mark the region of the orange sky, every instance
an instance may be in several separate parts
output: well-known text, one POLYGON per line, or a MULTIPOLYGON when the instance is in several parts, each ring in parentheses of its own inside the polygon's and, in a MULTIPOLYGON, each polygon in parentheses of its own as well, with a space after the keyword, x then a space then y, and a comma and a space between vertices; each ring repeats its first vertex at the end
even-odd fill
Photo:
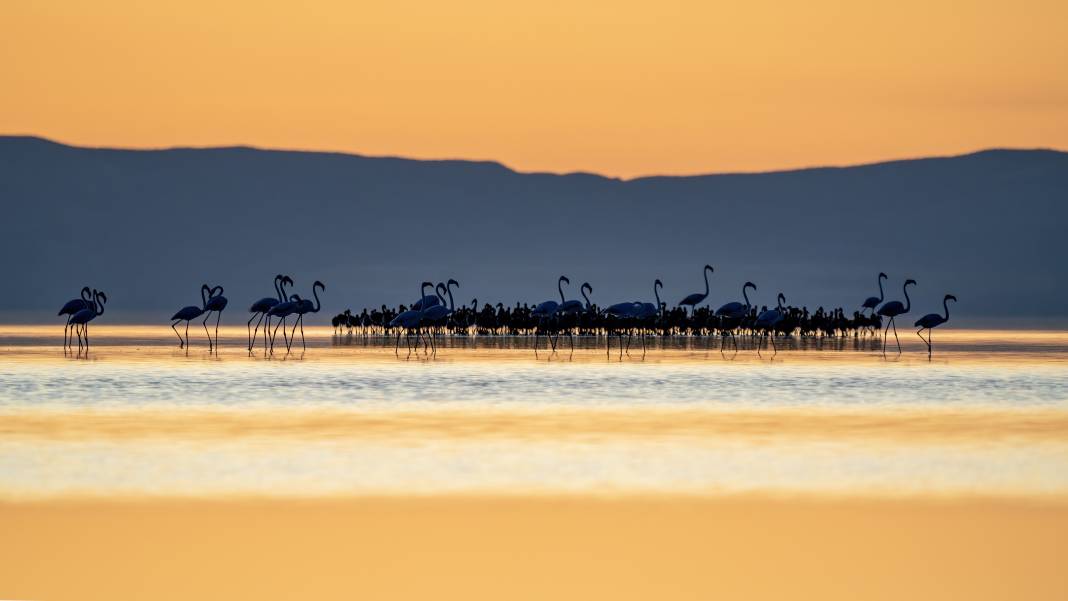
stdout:
POLYGON ((495 159, 521 170, 588 170, 617 176, 765 169, 963 152, 991 146, 1068 148, 1068 3, 1063 0, 870 2, 811 0, 804 2, 539 1, 237 1, 3 1, 0 12, 0 132, 37 134, 76 144, 144 147, 235 144, 426 157, 495 159))

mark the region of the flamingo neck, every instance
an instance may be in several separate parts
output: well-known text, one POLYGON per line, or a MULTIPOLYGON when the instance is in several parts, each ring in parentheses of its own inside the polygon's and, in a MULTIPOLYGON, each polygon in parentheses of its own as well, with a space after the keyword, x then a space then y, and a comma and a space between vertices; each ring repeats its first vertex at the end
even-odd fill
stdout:
POLYGON ((707 297, 710 291, 708 276, 709 269, 705 269, 703 273, 704 277, 705 289, 705 297, 707 297))
POLYGON ((313 286, 313 297, 315 298, 316 304, 314 310, 310 311, 316 313, 320 311, 321 307, 321 302, 318 296, 318 287, 313 286))
POLYGON ((910 311, 911 305, 911 301, 908 295, 907 289, 908 283, 903 288, 903 292, 906 299, 906 306, 904 312, 907 313, 910 311))
POLYGON ((879 302, 882 303, 884 299, 884 294, 882 281, 883 277, 879 277, 881 278, 878 278, 878 282, 880 293, 879 302))
POLYGON ((559 295, 561 299, 561 304, 562 304, 567 301, 565 301, 564 295, 562 291, 562 280, 558 280, 558 289, 559 295))
POLYGON ((944 298, 943 304, 944 306, 944 321, 948 321, 949 317, 948 302, 948 298, 944 298))

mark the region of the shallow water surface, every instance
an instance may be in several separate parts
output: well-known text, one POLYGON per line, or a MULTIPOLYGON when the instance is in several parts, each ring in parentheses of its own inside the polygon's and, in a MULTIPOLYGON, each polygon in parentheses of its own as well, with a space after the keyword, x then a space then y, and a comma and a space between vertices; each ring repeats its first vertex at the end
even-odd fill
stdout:
POLYGON ((95 328, 89 353, 65 353, 58 345, 63 330, 54 326, 0 326, 0 497, 51 497, 73 495, 245 495, 298 496, 449 493, 708 494, 735 493, 925 495, 1064 495, 1068 488, 1068 334, 1053 332, 938 331, 934 357, 905 337, 905 353, 883 356, 874 340, 786 341, 778 351, 745 343, 737 353, 701 338, 651 342, 645 353, 634 340, 628 353, 605 353, 603 340, 579 339, 576 350, 532 351, 530 339, 479 338, 443 341, 435 354, 394 352, 394 341, 333 335, 329 330, 309 327, 307 351, 247 354, 244 329, 224 328, 221 353, 209 354, 201 337, 190 350, 179 350, 168 328, 120 326, 95 328))

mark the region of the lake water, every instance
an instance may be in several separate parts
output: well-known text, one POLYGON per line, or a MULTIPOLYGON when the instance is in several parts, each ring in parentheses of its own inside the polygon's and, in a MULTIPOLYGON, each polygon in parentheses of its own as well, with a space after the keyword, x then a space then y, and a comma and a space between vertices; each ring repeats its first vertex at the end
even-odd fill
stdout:
POLYGON ((1068 493, 1068 338, 1065 332, 938 330, 931 359, 914 334, 903 335, 904 353, 883 355, 873 340, 793 341, 777 352, 744 344, 740 352, 720 351, 717 341, 682 339, 653 342, 646 352, 633 340, 628 354, 605 353, 603 340, 580 339, 576 349, 534 353, 530 339, 478 338, 443 342, 436 354, 394 352, 393 341, 334 335, 328 328, 307 328, 307 351, 248 356, 245 329, 224 328, 221 353, 209 354, 201 334, 187 353, 167 327, 95 326, 90 353, 64 353, 60 346, 62 326, 0 326, 0 498, 91 496, 258 496, 309 497, 393 494, 742 494, 924 496, 936 495, 1059 496, 1068 493))

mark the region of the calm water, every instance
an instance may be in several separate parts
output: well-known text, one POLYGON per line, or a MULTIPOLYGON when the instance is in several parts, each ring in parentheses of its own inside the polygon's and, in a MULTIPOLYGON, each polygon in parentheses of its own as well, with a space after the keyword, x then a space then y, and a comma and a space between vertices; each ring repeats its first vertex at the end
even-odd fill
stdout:
POLYGON ((0 326, 0 498, 83 495, 269 495, 296 496, 453 493, 718 494, 730 493, 928 495, 933 494, 1064 495, 1068 484, 1068 334, 1044 332, 938 332, 933 360, 905 335, 905 353, 884 358, 870 340, 796 343, 777 353, 746 348, 726 354, 703 341, 677 340, 642 353, 639 343, 621 358, 584 339, 576 352, 533 353, 529 340, 459 340, 431 355, 395 353, 385 342, 332 336, 329 330, 309 329, 309 350, 266 358, 244 352, 245 329, 225 329, 221 354, 209 356, 200 336, 188 353, 178 350, 170 329, 119 326, 94 330, 94 348, 88 355, 65 355, 57 345, 63 328, 0 326))

